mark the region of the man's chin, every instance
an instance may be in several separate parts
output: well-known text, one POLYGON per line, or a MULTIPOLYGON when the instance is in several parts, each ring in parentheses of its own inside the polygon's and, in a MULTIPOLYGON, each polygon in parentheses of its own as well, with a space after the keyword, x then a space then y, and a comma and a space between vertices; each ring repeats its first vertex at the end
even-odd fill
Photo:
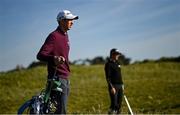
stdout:
POLYGON ((67 29, 70 30, 72 28, 70 27, 67 29))

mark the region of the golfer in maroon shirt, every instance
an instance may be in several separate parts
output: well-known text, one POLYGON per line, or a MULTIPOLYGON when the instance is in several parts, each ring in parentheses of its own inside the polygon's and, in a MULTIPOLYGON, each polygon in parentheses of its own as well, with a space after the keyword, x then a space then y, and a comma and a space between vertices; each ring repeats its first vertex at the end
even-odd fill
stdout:
POLYGON ((73 24, 73 20, 79 19, 78 18, 78 16, 74 15, 69 11, 67 10, 62 10, 57 16, 57 21, 59 26, 58 26, 56 30, 49 34, 49 35, 45 41, 38 54, 37 53, 37 58, 38 60, 47 62, 48 66, 48 78, 51 78, 56 77, 61 81, 62 85, 63 93, 60 94, 56 92, 52 92, 58 96, 57 103, 58 101, 56 113, 59 114, 66 114, 66 110, 67 100, 69 93, 69 80, 68 80, 70 72, 69 61, 69 54, 70 46, 67 31, 71 28, 73 24))

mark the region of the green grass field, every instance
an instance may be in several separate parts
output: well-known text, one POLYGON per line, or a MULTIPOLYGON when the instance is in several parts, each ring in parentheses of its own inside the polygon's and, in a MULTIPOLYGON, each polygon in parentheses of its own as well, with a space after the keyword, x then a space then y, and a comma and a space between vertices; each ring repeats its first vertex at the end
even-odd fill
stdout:
MULTIPOLYGON (((180 63, 147 63, 145 64, 140 64, 124 66, 123 65, 122 70, 123 78, 125 86, 125 92, 134 113, 139 114, 145 113, 150 114, 176 114, 180 113, 180 63)), ((70 78, 71 84, 70 94, 68 104, 68 113, 103 113, 107 113, 109 105, 109 97, 107 89, 107 86, 104 74, 104 65, 98 65, 94 66, 71 66, 71 74, 70 78)), ((12 72, 0 73, 0 114, 12 113, 16 113, 19 106, 34 95, 41 91, 45 87, 47 74, 45 66, 19 71, 12 72)), ((126 114, 128 113, 128 109, 123 100, 122 112, 126 114)))

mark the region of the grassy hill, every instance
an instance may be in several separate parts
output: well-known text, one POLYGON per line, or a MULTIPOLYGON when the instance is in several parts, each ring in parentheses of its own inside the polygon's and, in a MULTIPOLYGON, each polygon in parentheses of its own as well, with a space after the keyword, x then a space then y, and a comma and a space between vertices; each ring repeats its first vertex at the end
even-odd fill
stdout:
MULTIPOLYGON (((131 106, 134 113, 146 113, 150 114, 159 113, 180 113, 180 63, 170 63, 153 63, 139 64, 124 66, 122 68, 123 79, 125 84, 125 91, 131 106)), ((107 86, 104 74, 104 69, 103 65, 98 65, 94 66, 72 66, 71 69, 72 71, 70 79, 71 81, 71 86, 70 95, 68 103, 68 113, 107 113, 109 105, 109 96, 107 90, 107 86)), ((35 68, 19 71, 0 73, 0 113, 16 113, 19 106, 34 95, 44 88, 46 83, 46 77, 47 73, 45 67, 37 67, 35 68)), ((127 113, 127 107, 123 101, 123 113, 127 113)))

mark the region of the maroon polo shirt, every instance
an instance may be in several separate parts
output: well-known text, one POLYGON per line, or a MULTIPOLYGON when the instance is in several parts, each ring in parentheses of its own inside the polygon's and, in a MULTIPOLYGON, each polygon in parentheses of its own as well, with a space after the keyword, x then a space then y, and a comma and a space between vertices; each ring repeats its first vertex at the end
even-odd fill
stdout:
POLYGON ((56 75, 59 77, 66 79, 68 79, 69 73, 70 75, 69 58, 69 54, 70 46, 68 37, 67 33, 62 32, 59 26, 56 30, 49 34, 49 35, 46 39, 38 54, 37 55, 37 59, 41 60, 39 61, 44 61, 48 63, 48 77, 51 78, 54 74, 55 71, 54 56, 63 56, 65 59, 65 63, 57 66, 57 70, 56 75))

